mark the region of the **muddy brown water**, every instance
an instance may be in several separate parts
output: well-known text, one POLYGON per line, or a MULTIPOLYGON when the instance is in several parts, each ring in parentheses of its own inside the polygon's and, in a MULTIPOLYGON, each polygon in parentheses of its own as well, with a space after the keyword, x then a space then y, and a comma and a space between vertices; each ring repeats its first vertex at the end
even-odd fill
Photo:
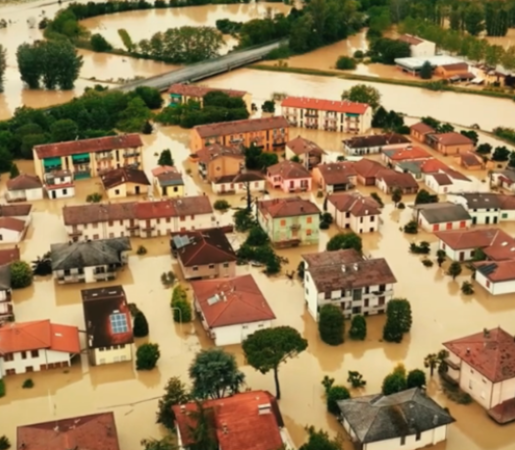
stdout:
MULTIPOLYGON (((401 360, 408 369, 422 368, 424 355, 439 350, 441 342, 483 329, 500 325, 510 330, 515 319, 515 298, 511 296, 489 297, 479 287, 473 296, 463 297, 458 287, 469 275, 465 273, 453 282, 440 268, 425 268, 418 257, 407 252, 412 239, 432 241, 434 254, 434 237, 423 233, 415 237, 403 235, 398 228, 409 219, 410 210, 398 211, 386 198, 387 204, 382 215, 383 225, 380 232, 364 236, 364 254, 387 258, 397 278, 396 295, 410 299, 413 310, 413 330, 400 345, 380 342, 384 316, 367 318, 368 336, 364 342, 347 341, 339 347, 330 347, 319 340, 316 325, 305 309, 301 283, 283 276, 268 278, 255 268, 239 266, 238 274, 252 273, 275 312, 278 325, 291 325, 310 341, 307 351, 281 367, 280 377, 283 394, 280 404, 288 429, 296 445, 300 445, 305 437, 304 426, 311 424, 327 430, 333 435, 342 431, 335 419, 326 413, 320 381, 327 374, 345 385, 348 370, 360 371, 367 381, 366 389, 352 393, 358 395, 378 392, 384 376, 401 360)), ((16 425, 105 411, 114 411, 122 450, 138 450, 141 438, 160 437, 164 431, 154 423, 157 400, 170 376, 181 376, 186 382, 188 366, 197 350, 212 346, 198 323, 180 325, 174 324, 169 306, 171 292, 160 285, 160 273, 178 269, 169 254, 166 238, 133 239, 133 248, 143 245, 149 250, 145 256, 133 255, 115 283, 123 284, 130 302, 135 302, 146 315, 150 325, 149 341, 160 343, 161 358, 156 369, 150 372, 136 372, 131 362, 101 367, 90 367, 84 357, 67 370, 54 370, 30 375, 36 386, 32 389, 21 389, 26 374, 6 377, 7 395, 0 400, 0 410, 3 418, 1 431, 14 442, 16 425)), ((495 425, 477 404, 462 406, 447 401, 435 379, 429 381, 429 391, 442 404, 449 407, 458 422, 450 427, 448 441, 434 448, 438 450, 512 450, 515 424, 502 427, 495 425)), ((32 287, 14 293, 15 313, 19 321, 49 318, 57 322, 73 324, 84 330, 80 292, 86 285, 57 286, 50 276, 37 279, 32 287)), ((33 224, 22 246, 22 258, 30 261, 47 251, 51 243, 68 240, 62 225, 61 210, 64 205, 83 203, 87 194, 99 190, 98 179, 77 182, 77 196, 72 199, 34 202, 33 224)), ((174 127, 163 127, 150 136, 145 136, 144 166, 147 171, 152 168, 161 149, 171 148, 177 166, 183 167, 188 195, 208 190, 193 172, 191 177, 186 172, 189 167, 188 132, 174 127)), ((263 375, 246 366, 239 346, 231 346, 226 349, 235 354, 250 388, 275 391, 271 374, 263 375)), ((304 253, 322 251, 329 238, 338 231, 334 228, 321 232, 320 245, 279 251, 289 261, 284 270, 294 270, 304 253)), ((335 134, 294 130, 298 134, 327 142, 335 141, 335 134)), ((19 168, 28 173, 33 173, 31 161, 20 161, 19 168)), ((233 206, 243 203, 241 196, 225 196, 233 206)), ((241 234, 230 237, 236 248, 243 238, 241 234)), ((222 225, 230 220, 230 213, 219 215, 222 225)), ((348 438, 343 434, 344 450, 352 449, 348 438)), ((5 174, 0 182, 0 196, 5 191, 5 174)), ((515 224, 502 226, 511 233, 515 232, 515 224)), ((311 193, 305 195, 321 205, 321 201, 311 193)), ((402 199, 408 203, 413 200, 413 195, 402 199)), ((369 194, 372 189, 360 189, 369 194)), ((485 174, 477 173, 478 180, 485 174)))

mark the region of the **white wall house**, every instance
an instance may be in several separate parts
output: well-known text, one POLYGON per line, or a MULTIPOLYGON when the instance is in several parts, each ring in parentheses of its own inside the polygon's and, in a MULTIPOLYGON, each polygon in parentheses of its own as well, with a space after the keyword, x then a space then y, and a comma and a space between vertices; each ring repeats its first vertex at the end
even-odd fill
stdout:
POLYGON ((491 224, 496 224, 500 221, 501 207, 499 195, 494 193, 464 193, 462 194, 449 194, 447 198, 452 202, 463 205, 468 211, 472 218, 472 225, 491 224))
POLYGON ((247 190, 247 184, 250 192, 264 192, 266 184, 266 179, 263 175, 248 173, 243 173, 235 176, 230 176, 222 177, 212 182, 211 186, 214 193, 219 194, 233 193, 236 194, 246 194, 247 190))
POLYGON ((70 171, 64 170, 60 170, 44 174, 45 188, 48 198, 53 199, 57 199, 74 197, 75 193, 75 188, 73 175, 70 171))
POLYGON ((403 34, 398 39, 409 44, 411 57, 416 58, 431 57, 435 56, 436 52, 436 44, 433 42, 425 40, 419 37, 408 34, 403 34))
POLYGON ((438 173, 436 174, 428 174, 424 176, 424 182, 428 188, 438 194, 446 194, 453 191, 454 187, 453 182, 450 177, 445 174, 438 173))
POLYGON ((371 135, 354 137, 342 141, 344 151, 347 155, 354 156, 358 156, 379 153, 384 150, 402 149, 412 145, 410 140, 405 136, 393 133, 387 134, 371 135))
POLYGON ((476 270, 474 274, 475 281, 488 292, 492 295, 498 295, 511 294, 515 293, 515 260, 508 260, 504 261, 487 261, 474 264, 476 270))
POLYGON ((448 202, 440 202, 438 203, 415 205, 412 214, 413 220, 417 221, 419 227, 425 231, 430 232, 434 232, 450 230, 466 229, 471 226, 471 218, 467 211, 463 206, 448 202))
POLYGON ((359 195, 351 194, 332 194, 327 197, 327 212, 331 214, 335 223, 339 228, 346 229, 350 229, 358 234, 379 231, 381 210, 375 201, 371 198, 366 198, 359 195))
POLYGON ((7 181, 6 185, 7 187, 7 191, 6 198, 8 202, 29 201, 39 200, 43 198, 43 186, 39 177, 25 174, 21 174, 7 181))

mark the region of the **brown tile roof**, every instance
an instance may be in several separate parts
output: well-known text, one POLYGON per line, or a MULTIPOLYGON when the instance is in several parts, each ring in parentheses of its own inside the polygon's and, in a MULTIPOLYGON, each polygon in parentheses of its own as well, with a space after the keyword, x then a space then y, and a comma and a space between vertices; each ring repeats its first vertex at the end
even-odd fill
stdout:
POLYGON ((171 186, 184 185, 182 175, 175 167, 171 166, 159 166, 159 167, 152 169, 152 174, 158 181, 160 186, 171 186))
POLYGON ((448 167, 444 169, 441 169, 452 179, 456 179, 470 182, 471 180, 460 172, 455 170, 448 167))
POLYGON ((400 36, 399 35, 398 40, 399 40, 407 43, 411 45, 418 45, 424 42, 424 40, 410 34, 404 34, 400 36))
POLYGON ((128 167, 122 167, 120 168, 116 168, 107 172, 105 172, 100 176, 104 189, 110 189, 116 187, 125 183, 131 183, 141 185, 151 185, 144 171, 128 167))
POLYGON ((513 336, 500 328, 488 330, 458 339, 447 342, 443 344, 448 350, 458 356, 458 357, 493 383, 495 383, 515 378, 515 340, 513 336))
POLYGON ((341 212, 350 212, 352 216, 358 217, 374 215, 380 215, 381 213, 380 207, 374 199, 370 197, 364 197, 360 194, 335 193, 327 196, 327 201, 335 206, 336 209, 341 212))
POLYGON ((132 320, 123 286, 108 286, 110 287, 86 289, 81 290, 83 308, 86 326, 87 342, 88 348, 93 349, 118 345, 132 344, 134 340, 132 326, 132 320), (121 319, 118 323, 118 328, 113 328, 112 315, 117 314, 121 319), (125 325, 122 323, 124 315, 125 325))
POLYGON ((392 188, 396 187, 401 188, 414 188, 418 187, 418 184, 414 177, 409 173, 402 173, 391 170, 389 171, 382 171, 377 177, 378 179, 382 179, 388 187, 392 188))
POLYGON ((448 71, 461 71, 467 73, 468 69, 468 64, 466 63, 454 63, 450 64, 446 64, 438 66, 448 71))
POLYGON ((429 152, 419 147, 414 147, 410 146, 405 148, 399 149, 395 149, 383 150, 383 152, 390 160, 395 161, 402 161, 422 159, 431 159, 432 157, 429 152))
POLYGON ((0 266, 7 265, 5 264, 9 264, 12 262, 21 260, 20 259, 20 250, 18 246, 13 247, 15 248, 4 249, 0 249, 0 266))
POLYGON ((191 285, 195 298, 209 327, 213 328, 247 323, 274 320, 275 315, 261 292, 252 275, 248 274, 229 278, 221 278, 217 279, 193 281, 191 285))
POLYGON ((108 412, 63 419, 54 419, 48 422, 21 426, 17 427, 17 441, 16 448, 31 450, 68 450, 72 449, 97 450, 120 450, 114 416, 112 412, 108 412))
POLYGON ((24 230, 26 225, 25 226, 25 221, 16 218, 10 217, 0 217, 0 229, 5 229, 20 232, 24 230))
POLYGON ((297 155, 303 155, 307 153, 312 156, 320 156, 327 154, 319 145, 312 141, 308 139, 304 138, 299 135, 295 138, 287 142, 286 146, 294 153, 297 155))
POLYGON ((97 138, 69 141, 65 142, 39 145, 35 146, 34 150, 40 159, 86 153, 90 153, 114 150, 115 149, 136 148, 141 147, 143 143, 139 134, 129 134, 97 138))
MULTIPOLYGON (((502 260, 496 260, 495 262, 489 261, 484 261, 473 263, 473 265, 477 271, 483 274, 486 278, 492 282, 503 282, 515 280, 515 259, 504 259, 502 260)), ((510 249, 512 254, 511 257, 514 258, 515 256, 514 252, 515 248, 510 249)))
POLYGON ((220 228, 213 228, 200 231, 193 231, 174 233, 171 241, 174 242, 174 236, 188 237, 189 243, 176 251, 177 258, 181 260, 182 265, 186 267, 198 266, 236 261, 237 257, 224 231, 220 228))
POLYGON ((501 229, 493 228, 488 228, 484 229, 462 230, 453 230, 437 232, 434 234, 448 246, 455 250, 482 248, 498 245, 511 246, 515 246, 515 240, 501 229))
POLYGON ((312 202, 295 195, 294 197, 281 198, 259 201, 258 204, 258 208, 261 213, 265 215, 269 215, 273 218, 292 217, 306 215, 319 214, 320 212, 319 208, 312 202))
POLYGON ((385 166, 376 161, 364 158, 354 164, 354 168, 357 174, 362 177, 367 178, 376 177, 381 171, 388 170, 385 166))
POLYGON ((422 122, 420 122, 411 126, 410 125, 410 130, 416 132, 420 134, 424 134, 435 133, 436 130, 428 125, 422 122))
POLYGON ((62 212, 65 225, 75 225, 106 222, 120 220, 136 219, 135 210, 136 202, 122 202, 120 203, 109 203, 107 204, 97 203, 69 206, 64 206, 62 212))
POLYGON ((26 174, 21 174, 16 177, 12 179, 8 180, 6 184, 9 191, 20 190, 26 190, 33 189, 42 188, 42 183, 39 177, 26 174))
POLYGON ((168 94, 176 94, 185 96, 196 97, 203 97, 210 92, 222 92, 232 97, 243 97, 248 93, 245 91, 226 89, 210 88, 205 86, 201 86, 188 84, 177 83, 170 86, 168 90, 168 94))
POLYGON ((447 132, 449 133, 435 134, 434 133, 433 137, 438 143, 445 146, 454 145, 466 145, 473 144, 473 141, 469 138, 460 133, 454 132, 447 132))
POLYGON ((324 252, 312 255, 303 255, 303 257, 308 263, 308 270, 314 282, 318 292, 327 292, 344 289, 346 290, 371 286, 396 283, 396 279, 391 270, 388 264, 384 258, 370 259, 365 259, 358 254, 355 250, 341 250, 334 252, 324 252))
POLYGON ((240 121, 223 122, 196 126, 192 129, 195 130, 201 138, 238 134, 253 132, 263 131, 282 128, 289 128, 289 123, 283 116, 273 116, 275 117, 238 120, 240 121))
POLYGON ((311 178, 309 170, 303 165, 299 163, 285 160, 278 163, 267 168, 267 176, 280 176, 284 180, 292 179, 296 179, 311 178))
POLYGON ((483 166, 483 160, 476 154, 472 152, 466 152, 462 154, 460 154, 460 158, 461 164, 468 166, 483 166))
POLYGON ((318 170, 320 174, 323 179, 325 184, 330 186, 335 185, 347 183, 349 182, 349 178, 354 177, 357 175, 355 167, 355 163, 342 161, 342 162, 325 163, 317 165, 316 170, 318 170))
POLYGON ((264 175, 260 173, 251 171, 246 171, 233 175, 228 175, 217 178, 214 182, 215 184, 234 183, 241 183, 259 181, 265 181, 266 179, 264 175))
POLYGON ((73 326, 53 324, 48 320, 41 320, 37 321, 18 323, 10 323, 0 327, 0 355, 18 352, 45 349, 73 354, 80 354, 79 332, 77 327, 73 326))
MULTIPOLYGON (((219 399, 207 400, 202 403, 209 418, 209 427, 217 442, 216 448, 227 450, 277 450, 283 446, 280 430, 284 425, 277 401, 271 394, 265 391, 250 391, 219 399), (269 410, 264 409, 268 404, 269 410)), ((195 428, 196 422, 194 413, 198 411, 197 403, 192 402, 184 405, 176 405, 172 407, 183 445, 188 446, 194 443, 191 430, 195 428)))
POLYGON ((443 186, 452 185, 453 183, 449 176, 443 173, 433 173, 435 174, 431 174, 431 175, 439 186, 443 186))
POLYGON ((363 136, 358 136, 342 141, 347 147, 355 149, 360 148, 364 148, 382 146, 400 144, 410 144, 411 142, 406 136, 394 133, 389 133, 387 134, 382 134, 363 136))
POLYGON ((135 206, 135 212, 136 218, 140 220, 171 217, 189 216, 214 213, 208 196, 201 195, 199 196, 193 196, 178 198, 167 199, 158 201, 148 202, 138 202, 135 206))
POLYGON ((17 204, 15 205, 0 205, 0 217, 9 217, 24 216, 28 216, 32 209, 32 204, 17 204))
POLYGON ((230 157, 243 160, 244 159, 243 148, 240 146, 225 146, 218 143, 204 147, 195 154, 199 158, 199 162, 202 162, 206 164, 209 162, 224 156, 230 157))
POLYGON ((499 196, 500 208, 503 210, 515 210, 515 195, 508 195, 500 194, 499 196))

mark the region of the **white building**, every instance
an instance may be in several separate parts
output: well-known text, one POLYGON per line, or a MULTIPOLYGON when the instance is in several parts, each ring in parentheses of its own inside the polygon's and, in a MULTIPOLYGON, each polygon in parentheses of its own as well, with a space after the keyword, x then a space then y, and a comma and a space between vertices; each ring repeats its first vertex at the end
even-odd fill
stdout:
POLYGON ((190 196, 192 197, 171 198, 154 201, 111 203, 98 203, 75 206, 64 206, 63 211, 63 216, 65 227, 69 237, 75 240, 89 240, 106 239, 122 237, 144 237, 168 236, 173 232, 207 229, 218 226, 208 196, 190 196))
POLYGON ((436 232, 446 230, 450 230, 465 229, 470 227, 472 222, 469 214, 463 206, 447 202, 437 203, 413 205, 413 219, 417 222, 419 227, 425 231, 430 232, 436 232))
POLYGON ((455 420, 448 412, 429 397, 420 388, 413 388, 386 396, 381 394, 369 395, 336 402, 340 410, 340 421, 356 447, 365 450, 413 450, 437 444, 447 439, 448 428, 455 420))
POLYGON ((191 284, 193 292, 193 300, 195 309, 200 316, 201 322, 209 337, 214 340, 216 346, 240 344, 251 334, 260 329, 270 328, 276 317, 251 274, 230 278, 223 278, 193 281, 191 284))
POLYGON ((344 152, 348 155, 355 156, 373 154, 377 154, 384 150, 401 149, 412 145, 410 140, 406 136, 394 133, 390 133, 386 134, 383 134, 360 136, 353 137, 342 141, 344 152))
POLYGON ((426 186, 434 192, 441 195, 447 193, 452 190, 453 183, 451 179, 447 174, 443 173, 434 173, 425 175, 424 180, 426 186))
POLYGON ((232 193, 237 194, 246 194, 248 189, 252 192, 261 192, 265 191, 266 183, 266 178, 262 174, 255 172, 243 172, 236 175, 229 175, 221 177, 212 181, 211 186, 214 193, 219 194, 228 194, 232 193))
MULTIPOLYGON (((496 295, 511 294, 515 293, 515 260, 511 259, 510 260, 490 261, 483 261, 474 263, 475 270, 474 277, 475 281, 492 295, 496 295)), ((515 259, 515 251, 513 256, 515 259)))
POLYGON ((287 97, 281 102, 282 114, 292 126, 311 129, 318 129, 328 131, 335 131, 349 133, 364 134, 371 128, 372 116, 372 109, 368 104, 345 101, 335 101, 312 98, 296 97, 287 97))
POLYGON ((448 368, 446 377, 458 384, 461 389, 468 394, 487 411, 490 416, 497 422, 502 424, 511 421, 515 418, 513 414, 515 403, 515 371, 513 367, 513 362, 515 358, 515 342, 513 335, 500 328, 489 330, 485 328, 482 332, 444 343, 443 346, 449 351, 449 356, 446 361, 448 368))
POLYGON ((339 228, 346 229, 350 229, 358 234, 378 231, 380 222, 381 209, 377 202, 371 197, 363 197, 362 195, 354 193, 353 194, 338 193, 327 196, 327 212, 331 214, 335 223, 339 228))
POLYGON ((29 204, 13 204, 11 205, 0 205, 0 243, 18 243, 23 239, 31 221, 31 215, 32 206, 29 204))
POLYGON ((50 251, 50 258, 52 262, 52 268, 54 277, 59 284, 76 283, 81 282, 88 283, 93 282, 114 280, 120 267, 126 264, 128 259, 128 253, 131 249, 130 238, 114 238, 102 240, 74 242, 59 244, 52 244, 50 251))
POLYGON ((101 365, 128 361, 132 360, 134 341, 131 316, 124 290, 122 286, 111 286, 102 288, 81 290, 87 340, 88 355, 91 365, 101 365))
POLYGON ((14 320, 14 316, 11 283, 11 275, 10 264, 20 260, 20 251, 17 245, 16 247, 3 249, 0 250, 0 325, 5 322, 14 320))
POLYGON ((388 264, 384 258, 366 259, 354 249, 329 251, 302 256, 305 263, 304 281, 305 299, 309 313, 317 321, 319 308, 326 304, 332 304, 340 306, 345 317, 350 317, 357 314, 370 315, 385 312, 387 303, 393 296, 393 286, 397 281, 388 264))
POLYGON ((515 196, 492 193, 471 193, 448 194, 448 200, 464 206, 468 211, 472 218, 472 224, 496 224, 502 221, 515 220, 515 196))
POLYGON ((425 40, 419 37, 408 34, 404 34, 399 37, 398 40, 408 43, 410 46, 410 56, 414 58, 429 57, 435 56, 436 52, 436 44, 433 42, 425 40))
POLYGON ((75 188, 73 174, 67 170, 57 170, 44 174, 45 188, 49 199, 55 199, 75 197, 75 188))
POLYGON ((79 333, 77 327, 65 325, 53 324, 48 319, 30 322, 4 324, 0 329, 0 379, 6 375, 28 373, 55 368, 69 367, 74 356, 80 354, 79 333))
POLYGON ((491 180, 492 184, 497 186, 508 190, 515 193, 515 170, 509 168, 498 172, 493 172, 491 175, 491 180))
POLYGON ((25 174, 21 174, 16 177, 7 181, 7 193, 6 197, 8 202, 41 200, 43 197, 43 186, 39 177, 25 174))

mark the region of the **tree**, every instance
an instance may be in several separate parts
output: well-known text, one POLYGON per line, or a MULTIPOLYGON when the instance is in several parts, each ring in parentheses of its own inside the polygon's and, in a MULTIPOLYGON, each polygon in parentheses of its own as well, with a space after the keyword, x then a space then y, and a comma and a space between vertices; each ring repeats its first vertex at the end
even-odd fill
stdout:
POLYGON ((510 150, 505 146, 499 146, 495 148, 491 158, 493 161, 502 162, 508 161, 510 153, 510 150))
POLYGON ((179 447, 176 445, 172 437, 168 436, 163 437, 165 438, 159 439, 152 439, 154 438, 147 439, 143 439, 139 442, 143 446, 143 450, 178 450, 179 447))
POLYGON ((476 152, 480 154, 490 154, 492 150, 492 146, 490 144, 486 143, 481 143, 483 144, 478 145, 476 149, 476 152))
POLYGON ((297 330, 288 326, 273 327, 275 328, 262 329, 257 331, 251 335, 243 342, 242 347, 248 364, 264 374, 272 370, 274 375, 274 379, 276 388, 276 398, 279 400, 281 395, 278 374, 279 366, 302 352, 307 348, 308 344, 307 340, 301 337, 297 330))
POLYGON ((438 197, 439 196, 430 194, 427 190, 423 189, 422 189, 418 191, 418 192, 415 199, 415 204, 422 204, 437 203, 438 201, 438 197))
POLYGON ((471 295, 475 293, 474 288, 472 283, 468 281, 463 281, 463 282, 460 289, 463 294, 466 295, 471 295))
POLYGON ((424 359, 424 367, 429 368, 430 370, 430 376, 433 377, 434 371, 437 367, 440 372, 440 367, 445 367, 445 360, 449 355, 448 350, 440 350, 437 354, 435 353, 428 354, 424 359))
POLYGON ((382 37, 372 42, 370 47, 371 59, 374 62, 379 62, 391 65, 395 64, 395 59, 400 58, 409 57, 411 53, 409 44, 405 42, 382 37))
POLYGON ((420 70, 420 75, 421 79, 425 79, 428 80, 432 78, 433 70, 433 69, 429 61, 425 61, 420 70))
POLYGON ((268 113, 274 113, 275 111, 275 102, 272 100, 266 100, 263 104, 261 108, 263 112, 268 113))
POLYGON ((269 242, 269 238, 266 232, 258 225, 254 225, 250 230, 246 240, 245 244, 252 246, 261 246, 265 245, 269 242))
POLYGON ((0 43, 0 92, 1 94, 4 90, 4 81, 5 71, 7 67, 7 63, 6 50, 0 43))
POLYGON ((367 324, 364 316, 360 315, 355 315, 352 319, 350 328, 349 333, 350 338, 354 340, 363 340, 366 338, 367 330, 367 324))
POLYGON ((33 274, 32 270, 30 266, 27 262, 23 261, 15 261, 10 264, 11 284, 12 289, 19 289, 27 287, 31 285, 33 280, 33 274))
POLYGON ((138 347, 136 354, 136 370, 150 370, 154 369, 160 357, 160 352, 158 344, 149 343, 145 343, 138 347))
POLYGON ((218 450, 219 447, 215 428, 212 421, 213 413, 212 408, 205 408, 201 401, 195 400, 197 410, 190 413, 194 426, 188 426, 193 443, 187 446, 189 450, 218 450))
POLYGON ((11 444, 8 438, 4 435, 3 434, 0 438, 0 450, 7 450, 11 448, 11 444))
POLYGON ((472 261, 476 262, 481 261, 483 261, 487 259, 487 256, 483 249, 478 247, 474 249, 473 254, 472 261))
POLYGON ((134 95, 135 95, 141 98, 145 104, 149 109, 157 109, 162 107, 164 101, 159 90, 151 87, 143 86, 138 86, 134 91, 134 95))
POLYGON ((369 104, 374 110, 380 105, 381 95, 377 89, 371 86, 363 84, 359 84, 354 86, 350 89, 343 92, 341 96, 342 100, 348 100, 352 102, 356 102, 369 104))
POLYGON ((460 133, 465 136, 472 140, 474 143, 474 145, 476 145, 478 141, 479 137, 478 133, 476 131, 472 130, 462 130, 460 133))
POLYGON ((175 415, 171 406, 184 404, 190 400, 190 396, 185 385, 178 376, 170 378, 165 387, 165 394, 159 401, 157 415, 157 423, 161 424, 169 430, 171 431, 175 430, 175 415))
POLYGON ((407 378, 407 387, 408 389, 416 387, 421 388, 425 387, 426 385, 426 377, 425 372, 419 369, 414 369, 409 372, 407 378))
POLYGON ((19 169, 15 163, 13 163, 11 164, 10 175, 10 179, 16 178, 16 177, 20 175, 19 169))
POLYGON ((98 52, 104 52, 112 50, 112 46, 101 34, 97 33, 96 33, 91 36, 90 40, 90 44, 93 51, 98 52))
POLYGON ((437 251, 437 263, 440 268, 446 259, 446 254, 445 250, 440 249, 438 250, 437 251))
POLYGON ((337 402, 343 400, 349 399, 351 397, 348 390, 345 386, 341 386, 332 386, 326 393, 326 398, 327 408, 328 412, 332 414, 337 416, 341 413, 337 402))
POLYGON ((78 136, 78 127, 77 123, 70 119, 61 119, 53 123, 50 128, 52 142, 59 142, 70 141, 75 140, 78 136))
POLYGON ((402 190, 399 188, 395 188, 392 193, 392 196, 391 196, 393 203, 394 201, 395 207, 402 199, 402 190))
POLYGON ((116 125, 117 128, 123 131, 130 132, 140 132, 142 129, 146 121, 152 117, 152 113, 140 97, 134 97, 128 102, 127 106, 123 111, 119 113, 119 119, 116 125))
POLYGON ((189 369, 189 375, 193 383, 192 390, 192 394, 195 398, 204 399, 218 399, 238 393, 245 380, 244 374, 239 370, 234 356, 219 348, 210 348, 212 349, 201 350, 196 356, 189 369))
POLYGON ((447 274, 453 278, 453 280, 457 279, 455 278, 460 275, 462 271, 462 268, 460 263, 456 261, 453 261, 450 265, 448 269, 447 274))
POLYGON ((482 5, 479 3, 469 3, 466 8, 464 22, 465 28, 468 33, 473 36, 479 35, 484 29, 484 13, 482 5))
POLYGON ((356 371, 348 371, 348 376, 347 381, 351 384, 352 388, 358 389, 363 387, 367 384, 365 380, 363 380, 363 375, 360 373, 356 371))
POLYGON ((118 35, 119 35, 122 41, 128 52, 132 52, 133 51, 135 46, 127 30, 123 29, 119 29, 118 31, 118 35))
POLYGON ((344 342, 344 319, 340 308, 335 305, 329 304, 321 306, 319 314, 318 328, 321 340, 326 343, 333 346, 339 345, 344 342))
POLYGON ((149 332, 149 328, 147 320, 144 314, 140 311, 138 311, 135 316, 134 319, 134 323, 133 332, 134 336, 139 338, 148 336, 149 332))
POLYGON ((398 366, 394 371, 386 376, 383 381, 382 388, 382 395, 389 395, 403 391, 407 389, 407 381, 406 376, 405 369, 403 370, 398 366))
POLYGON ((328 242, 326 246, 326 251, 335 251, 343 249, 354 249, 359 252, 363 251, 362 250, 362 239, 356 234, 352 232, 348 233, 341 233, 337 234, 331 238, 328 242))
POLYGON ((340 56, 337 60, 336 64, 336 68, 340 70, 352 70, 356 69, 356 62, 353 58, 346 56, 340 56))
POLYGON ((174 163, 170 149, 166 149, 162 150, 159 157, 158 164, 160 166, 174 166, 174 163))
POLYGON ((38 89, 40 85, 40 79, 44 69, 41 55, 31 44, 24 43, 18 47, 16 55, 18 67, 22 81, 27 84, 30 89, 38 89))
POLYGON ((153 130, 153 127, 149 120, 146 120, 143 125, 141 131, 142 134, 148 135, 152 134, 153 130))
POLYGON ((302 445, 298 450, 340 450, 341 448, 340 444, 336 441, 330 439, 328 433, 324 431, 320 430, 316 431, 314 427, 307 428, 308 438, 307 442, 302 445))
POLYGON ((172 294, 171 307, 173 311, 173 316, 174 322, 179 323, 186 323, 191 322, 192 318, 192 310, 190 302, 188 300, 186 292, 182 286, 178 285, 174 289, 172 294))
POLYGON ((403 334, 410 331, 412 323, 412 318, 411 307, 409 301, 405 299, 393 299, 388 302, 386 313, 387 319, 383 331, 383 339, 388 342, 394 342, 398 343, 402 341, 403 334))

